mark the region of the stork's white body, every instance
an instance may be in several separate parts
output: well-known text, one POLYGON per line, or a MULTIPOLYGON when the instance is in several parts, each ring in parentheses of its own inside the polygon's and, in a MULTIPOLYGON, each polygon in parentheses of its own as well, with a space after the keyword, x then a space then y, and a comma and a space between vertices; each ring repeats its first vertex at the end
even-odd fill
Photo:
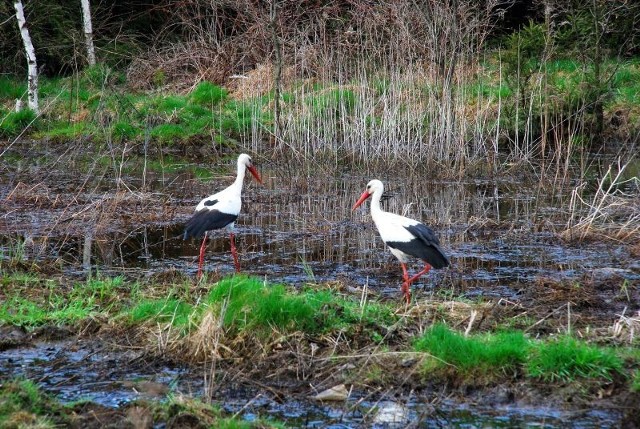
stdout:
POLYGON ((371 206, 371 215, 381 238, 389 248, 391 253, 400 261, 403 271, 403 283, 402 288, 408 303, 410 299, 409 285, 418 278, 429 271, 431 267, 442 268, 449 265, 449 260, 440 247, 439 239, 429 227, 413 219, 381 210, 380 202, 384 189, 382 182, 378 180, 372 180, 367 184, 367 188, 352 209, 359 207, 367 198, 372 197, 371 206), (417 257, 425 262, 425 268, 410 279, 405 265, 411 257, 417 257))
MULTIPOLYGON (((371 204, 371 215, 382 240, 385 244, 393 242, 411 243, 416 237, 406 228, 420 224, 420 222, 414 220, 403 216, 388 212, 383 211, 380 207, 379 200, 377 205, 373 200, 371 204)), ((389 250, 400 262, 407 263, 412 256, 396 248, 390 247, 389 250)))

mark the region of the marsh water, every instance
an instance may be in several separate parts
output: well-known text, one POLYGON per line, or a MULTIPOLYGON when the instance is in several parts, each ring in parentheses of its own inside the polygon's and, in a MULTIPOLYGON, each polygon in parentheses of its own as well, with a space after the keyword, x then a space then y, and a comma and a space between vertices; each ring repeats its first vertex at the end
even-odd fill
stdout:
MULTIPOLYGON (((384 209, 427 222, 435 229, 453 265, 446 270, 433 270, 412 287, 419 300, 432 295, 517 301, 541 279, 579 281, 589 277, 615 278, 620 284, 637 285, 640 280, 638 261, 630 256, 623 245, 609 242, 569 243, 557 235, 566 228, 572 183, 554 190, 518 180, 438 181, 405 170, 360 174, 349 171, 301 171, 265 162, 261 167, 264 186, 246 178, 242 212, 234 228, 243 272, 296 286, 335 281, 357 294, 375 294, 391 300, 400 300, 401 267, 378 238, 368 212, 368 204, 353 212, 351 208, 370 178, 380 178, 385 184, 384 209)), ((51 169, 28 182, 28 168, 14 168, 2 178, 0 197, 5 201, 6 213, 2 215, 0 255, 14 254, 18 242, 25 257, 42 262, 55 261, 68 276, 119 275, 136 278, 179 272, 195 277, 200 242, 181 240, 183 225, 200 199, 232 183, 235 166, 231 163, 217 168, 210 180, 199 180, 189 164, 160 173, 120 174, 114 179, 51 169)), ((545 407, 504 403, 490 406, 451 399, 438 400, 414 395, 359 397, 356 391, 346 402, 330 406, 297 397, 276 400, 256 386, 232 385, 212 398, 229 411, 250 419, 266 414, 300 427, 360 427, 375 407, 401 405, 399 428, 409 423, 423 427, 616 427, 618 416, 615 411, 592 409, 578 413, 545 407)), ((113 351, 106 344, 68 340, 43 342, 0 352, 1 377, 26 376, 67 402, 85 398, 114 408, 144 395, 164 396, 168 392, 202 396, 206 390, 206 369, 146 362, 143 355, 128 351, 113 351)), ((206 254, 205 271, 217 276, 234 273, 227 231, 213 232, 206 254)), ((615 319, 615 311, 606 316, 615 319)), ((411 270, 422 268, 414 263, 411 270)))

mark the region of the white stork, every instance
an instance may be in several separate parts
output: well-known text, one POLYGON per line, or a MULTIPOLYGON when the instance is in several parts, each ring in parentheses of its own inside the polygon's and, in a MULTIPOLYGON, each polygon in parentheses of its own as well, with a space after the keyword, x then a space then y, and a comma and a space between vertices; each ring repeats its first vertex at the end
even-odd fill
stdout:
POLYGON ((240 271, 240 267, 235 244, 233 228, 241 209, 241 195, 246 169, 250 172, 258 182, 262 183, 259 173, 253 164, 250 156, 242 153, 237 159, 237 176, 233 184, 221 191, 205 198, 199 202, 193 215, 185 225, 184 240, 193 237, 198 238, 204 235, 200 250, 198 272, 197 277, 201 278, 208 231, 227 227, 230 232, 231 251, 233 256, 236 273, 240 271))
POLYGON ((402 290, 408 304, 410 301, 410 284, 429 271, 432 267, 437 269, 449 266, 449 260, 440 247, 439 239, 429 227, 415 220, 392 213, 383 211, 380 206, 380 200, 384 190, 383 182, 376 180, 371 180, 367 185, 365 190, 355 204, 352 210, 356 209, 368 198, 372 196, 371 207, 371 215, 374 222, 384 243, 388 246, 391 252, 401 263, 403 274, 402 290), (425 262, 425 268, 414 276, 409 277, 406 266, 410 256, 418 258, 425 262))

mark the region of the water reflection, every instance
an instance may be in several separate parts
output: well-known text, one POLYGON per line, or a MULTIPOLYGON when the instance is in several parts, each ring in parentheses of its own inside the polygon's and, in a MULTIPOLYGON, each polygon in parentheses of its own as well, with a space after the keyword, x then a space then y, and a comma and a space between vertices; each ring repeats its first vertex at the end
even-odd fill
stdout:
MULTIPOLYGON (((562 228, 565 217, 561 210, 563 194, 556 192, 542 192, 538 187, 506 181, 439 182, 412 175, 400 176, 384 175, 295 175, 292 170, 263 168, 264 186, 247 179, 242 212, 237 223, 236 239, 243 271, 275 281, 299 285, 312 280, 320 282, 338 280, 355 287, 367 286, 376 291, 397 295, 401 276, 399 264, 383 245, 371 220, 368 203, 354 212, 350 209, 372 176, 382 179, 386 188, 382 203, 386 210, 422 220, 438 232, 444 249, 451 256, 452 268, 432 272, 416 284, 416 289, 431 292, 442 286, 459 288, 460 293, 495 295, 511 298, 520 285, 529 283, 541 276, 576 278, 595 266, 624 268, 624 259, 609 245, 568 246, 556 240, 555 231, 562 228)), ((19 230, 26 231, 40 247, 39 257, 61 259, 69 272, 87 272, 90 268, 105 273, 141 275, 172 269, 195 275, 199 242, 181 240, 183 225, 199 200, 225 186, 234 179, 230 174, 217 175, 209 184, 199 181, 192 174, 176 173, 172 178, 161 176, 163 187, 150 175, 147 184, 160 192, 151 196, 160 202, 149 203, 141 196, 126 194, 119 198, 135 204, 121 207, 112 202, 113 209, 97 211, 79 229, 74 221, 65 222, 65 208, 36 207, 30 214, 26 224, 18 212, 11 220, 19 230)), ((227 231, 217 231, 212 234, 206 255, 206 269, 222 275, 234 273, 227 231)), ((81 197, 91 203, 81 213, 98 206, 89 195, 81 197)), ((102 205, 118 198, 102 194, 102 205)), ((417 269, 420 264, 416 261, 410 268, 417 269)))

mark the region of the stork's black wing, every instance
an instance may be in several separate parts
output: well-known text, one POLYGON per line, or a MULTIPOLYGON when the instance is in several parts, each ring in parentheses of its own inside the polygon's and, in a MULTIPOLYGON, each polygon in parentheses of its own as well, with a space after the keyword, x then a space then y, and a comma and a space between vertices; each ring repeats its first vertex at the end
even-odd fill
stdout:
POLYGON ((184 237, 185 240, 191 237, 200 238, 207 231, 222 228, 232 223, 237 219, 238 215, 231 214, 222 212, 217 210, 204 209, 195 213, 190 219, 185 226, 184 237))

